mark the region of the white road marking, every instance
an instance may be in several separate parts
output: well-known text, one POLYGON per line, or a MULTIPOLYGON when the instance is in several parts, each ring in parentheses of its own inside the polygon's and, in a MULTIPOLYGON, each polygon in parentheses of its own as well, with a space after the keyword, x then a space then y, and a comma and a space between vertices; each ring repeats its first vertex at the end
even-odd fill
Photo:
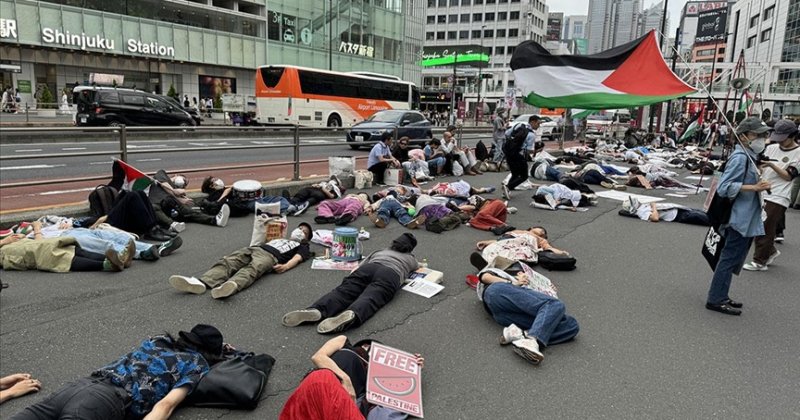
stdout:
POLYGON ((137 148, 170 148, 175 146, 169 146, 161 144, 156 144, 158 145, 127 145, 128 148, 132 148, 136 149, 137 148))
POLYGON ((14 151, 18 153, 33 152, 39 152, 43 150, 41 149, 19 149, 14 151))
POLYGON ((137 162, 145 162, 160 161, 163 159, 159 158, 151 158, 149 159, 138 159, 137 162))
POLYGON ((210 146, 219 146, 230 145, 230 143, 228 142, 219 142, 205 143, 201 143, 189 142, 188 145, 197 146, 207 147, 210 146))
POLYGON ((280 144, 280 142, 266 141, 251 141, 252 144, 261 145, 269 145, 280 144))
POLYGON ((63 151, 80 150, 86 150, 86 148, 84 147, 70 147, 68 148, 62 148, 63 151))
POLYGON ((302 140, 301 143, 314 144, 324 144, 333 143, 333 141, 329 140, 302 140))
POLYGON ((104 165, 111 164, 114 162, 112 161, 103 161, 101 162, 89 162, 89 165, 104 165))
POLYGON ((0 167, 0 170, 15 170, 36 169, 45 169, 59 167, 63 167, 67 165, 63 164, 58 164, 56 165, 34 165, 18 166, 4 167, 0 167))
POLYGON ((91 187, 87 188, 76 189, 66 190, 61 190, 44 192, 37 194, 40 195, 50 195, 65 194, 69 193, 80 192, 91 191, 95 189, 95 187, 91 187))

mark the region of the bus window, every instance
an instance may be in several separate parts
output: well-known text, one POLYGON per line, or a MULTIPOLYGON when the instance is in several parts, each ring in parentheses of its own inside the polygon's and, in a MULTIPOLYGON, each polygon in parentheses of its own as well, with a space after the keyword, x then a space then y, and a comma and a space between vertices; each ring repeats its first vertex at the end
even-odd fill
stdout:
POLYGON ((285 69, 281 67, 267 68, 261 68, 262 79, 265 85, 270 88, 274 88, 280 81, 285 69))
POLYGON ((419 90, 416 86, 410 85, 411 91, 411 98, 410 109, 417 110, 421 109, 420 108, 420 95, 419 90))

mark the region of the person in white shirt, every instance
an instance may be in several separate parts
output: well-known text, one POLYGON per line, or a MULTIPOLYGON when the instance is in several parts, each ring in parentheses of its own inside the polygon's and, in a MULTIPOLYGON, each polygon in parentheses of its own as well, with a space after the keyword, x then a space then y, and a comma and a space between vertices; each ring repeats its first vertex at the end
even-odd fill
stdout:
POLYGON ((761 167, 763 171, 761 180, 771 183, 771 189, 762 195, 764 203, 764 207, 767 217, 764 223, 765 234, 755 238, 755 249, 752 262, 746 264, 743 268, 750 271, 766 271, 768 267, 781 254, 774 246, 778 222, 784 218, 786 209, 790 204, 791 189, 793 180, 798 177, 798 169, 800 169, 800 147, 796 142, 798 135, 798 127, 794 122, 787 120, 780 120, 775 125, 774 130, 770 138, 772 144, 764 150, 758 159, 763 163, 761 167))

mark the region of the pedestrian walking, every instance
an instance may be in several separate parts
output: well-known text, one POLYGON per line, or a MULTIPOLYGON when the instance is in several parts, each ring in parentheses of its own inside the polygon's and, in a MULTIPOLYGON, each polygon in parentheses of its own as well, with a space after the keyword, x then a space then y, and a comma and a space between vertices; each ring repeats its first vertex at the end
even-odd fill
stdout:
POLYGON ((533 152, 535 141, 535 130, 539 129, 540 119, 537 115, 532 115, 529 119, 529 123, 519 123, 507 130, 505 134, 506 138, 504 142, 504 154, 509 167, 511 177, 507 182, 502 184, 503 196, 506 200, 511 198, 510 191, 514 189, 528 179, 528 167, 527 162, 529 154, 533 152))

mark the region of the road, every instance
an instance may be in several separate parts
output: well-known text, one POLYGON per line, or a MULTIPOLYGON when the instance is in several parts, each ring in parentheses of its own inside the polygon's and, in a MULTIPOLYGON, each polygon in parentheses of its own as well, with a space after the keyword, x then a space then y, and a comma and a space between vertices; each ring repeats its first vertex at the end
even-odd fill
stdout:
MULTIPOLYGON (((703 305, 711 274, 699 251, 706 229, 687 225, 647 222, 618 216, 619 202, 605 199, 587 212, 547 211, 528 208, 529 193, 520 192, 510 202, 521 210, 508 220, 516 226, 546 225, 553 245, 570 251, 578 260, 578 269, 571 272, 544 272, 556 285, 569 313, 577 318, 582 328, 575 341, 546 349, 543 364, 533 367, 497 343, 501 328, 488 316, 463 278, 473 271, 467 260, 475 242, 493 236, 465 226, 442 235, 418 231, 417 258, 428 258, 431 267, 445 272, 445 291, 429 300, 401 291, 390 304, 360 328, 348 333, 353 340, 368 337, 426 357, 422 388, 426 419, 552 418, 581 419, 761 418, 788 419, 800 416, 798 401, 800 322, 798 273, 800 269, 800 212, 787 213, 787 240, 779 248, 783 253, 767 273, 744 273, 733 280, 732 297, 746 303, 742 317, 731 317, 706 310, 703 305)), ((174 292, 167 284, 169 274, 199 275, 221 256, 249 243, 251 218, 234 219, 226 229, 193 225, 184 232, 185 247, 156 263, 137 262, 123 273, 75 273, 1 272, 3 281, 12 285, 0 294, 0 364, 3 373, 31 372, 46 385, 41 394, 10 401, 0 407, 0 417, 6 417, 63 385, 117 358, 148 335, 189 329, 198 322, 217 324, 228 341, 244 349, 271 354, 278 360, 258 409, 252 412, 189 408, 177 411, 176 419, 276 419, 283 404, 311 366, 310 356, 326 339, 310 327, 284 328, 279 323, 284 312, 304 307, 339 283, 344 272, 311 271, 307 263, 282 275, 268 275, 242 293, 225 301, 174 292)), ((364 243, 366 253, 386 246, 403 230, 395 221, 384 230, 369 228, 373 238, 364 243)), ((488 174, 470 179, 479 184, 498 184, 503 174, 488 174)), ((668 199, 696 207, 702 206, 702 195, 668 199)), ((314 210, 290 222, 312 221, 314 210)), ((664 197, 664 191, 651 191, 645 194, 664 197)), ((363 217, 352 225, 369 226, 363 217)))

